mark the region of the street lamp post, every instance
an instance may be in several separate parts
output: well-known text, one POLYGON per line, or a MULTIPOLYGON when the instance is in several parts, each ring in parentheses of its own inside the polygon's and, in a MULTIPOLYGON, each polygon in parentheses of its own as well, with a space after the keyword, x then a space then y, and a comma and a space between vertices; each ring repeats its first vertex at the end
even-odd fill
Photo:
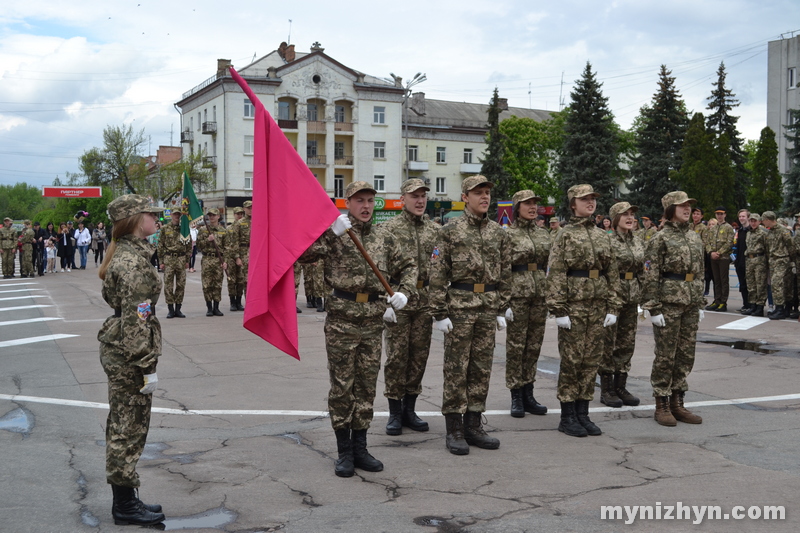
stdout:
MULTIPOLYGON (((413 78, 406 83, 403 101, 403 125, 405 132, 405 153, 406 157, 405 174, 405 180, 409 180, 409 164, 408 141, 408 100, 411 94, 411 88, 427 80, 425 73, 418 72, 413 78)), ((393 78, 397 79, 392 73, 393 78)))

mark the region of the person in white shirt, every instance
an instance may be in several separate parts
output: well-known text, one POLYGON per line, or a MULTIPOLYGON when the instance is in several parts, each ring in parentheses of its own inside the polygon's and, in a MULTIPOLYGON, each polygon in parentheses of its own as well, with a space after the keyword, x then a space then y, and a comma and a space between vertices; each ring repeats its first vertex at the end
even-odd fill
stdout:
POLYGON ((78 222, 78 230, 75 230, 74 236, 80 256, 80 269, 85 271, 88 249, 91 243, 91 232, 84 226, 83 222, 78 222))

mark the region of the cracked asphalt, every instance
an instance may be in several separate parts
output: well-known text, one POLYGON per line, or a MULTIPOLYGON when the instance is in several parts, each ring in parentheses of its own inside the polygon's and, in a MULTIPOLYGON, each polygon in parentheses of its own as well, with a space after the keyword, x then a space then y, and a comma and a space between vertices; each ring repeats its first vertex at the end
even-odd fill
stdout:
MULTIPOLYGON (((142 500, 163 504, 167 530, 247 532, 528 532, 713 531, 794 532, 800 529, 800 399, 789 399, 737 405, 710 405, 692 408, 705 419, 702 425, 665 428, 654 423, 651 410, 617 410, 592 414, 604 435, 580 439, 558 433, 558 414, 518 419, 507 416, 510 397, 505 385, 505 334, 499 332, 487 408, 487 430, 502 441, 499 451, 472 449, 468 456, 453 456, 444 448, 444 418, 429 414, 430 432, 387 436, 384 431, 387 407, 380 373, 375 419, 368 435, 369 450, 386 465, 382 473, 357 472, 351 479, 334 476, 335 439, 327 417, 302 414, 153 414, 147 448, 139 466, 142 500), (677 504, 701 506, 785 506, 786 520, 657 520, 637 519, 631 524, 601 518, 601 506, 664 506, 677 504)), ((154 407, 184 410, 275 410, 325 412, 328 381, 323 335, 324 314, 300 306, 300 363, 241 328, 242 313, 230 313, 223 304, 224 317, 206 318, 199 273, 189 274, 184 319, 163 320, 164 346, 154 407)), ((0 398, 0 532, 136 531, 114 525, 110 515, 111 493, 104 476, 104 408, 0 398)), ((96 270, 79 271, 29 280, 44 298, 0 302, 0 321, 54 316, 64 320, 0 327, 0 341, 52 334, 72 334, 78 337, 0 348, 0 394, 106 403, 106 378, 99 363, 96 333, 109 310, 100 295, 96 270), (1 308, 34 304, 53 306, 3 312, 1 308)), ((699 333, 697 357, 686 402, 800 394, 800 324, 794 321, 769 322, 744 331, 716 329, 741 317, 734 313, 707 313, 699 333), (772 354, 731 347, 722 341, 767 342, 772 354)), ((628 388, 648 405, 653 404, 649 382, 654 338, 648 321, 640 324, 628 388)), ((537 399, 554 410, 558 360, 555 325, 549 322, 535 392, 537 399)), ((417 410, 438 413, 441 404, 442 336, 436 332, 417 410)), ((733 289, 729 309, 741 306, 733 289)), ((599 408, 599 389, 591 408, 599 408)), ((157 312, 165 317, 163 302, 157 312)))

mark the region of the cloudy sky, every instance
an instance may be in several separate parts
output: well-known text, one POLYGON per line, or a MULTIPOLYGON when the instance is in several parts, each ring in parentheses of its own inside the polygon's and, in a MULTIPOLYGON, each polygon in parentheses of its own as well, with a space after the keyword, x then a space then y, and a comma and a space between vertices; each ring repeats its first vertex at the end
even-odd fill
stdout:
POLYGON ((796 0, 581 0, 554 2, 531 0, 435 0, 386 3, 344 0, 291 2, 270 0, 225 2, 201 0, 168 1, 136 0, 20 0, 0 5, 0 184, 26 182, 39 187, 68 172, 78 172, 78 157, 89 148, 102 145, 102 131, 106 125, 131 124, 149 136, 153 155, 159 145, 179 144, 179 114, 172 105, 188 90, 216 73, 216 58, 227 58, 240 68, 288 39, 304 52, 317 40, 331 57, 356 70, 384 78, 392 72, 409 80, 416 72, 426 72, 428 81, 416 87, 430 98, 486 103, 495 85, 512 106, 557 110, 560 98, 569 103, 569 90, 590 60, 619 124, 626 129, 654 93, 660 64, 670 67, 690 111, 703 111, 721 60, 728 70, 727 83, 739 99, 740 130, 745 138, 756 138, 766 123, 767 43, 800 28, 800 3, 796 0))

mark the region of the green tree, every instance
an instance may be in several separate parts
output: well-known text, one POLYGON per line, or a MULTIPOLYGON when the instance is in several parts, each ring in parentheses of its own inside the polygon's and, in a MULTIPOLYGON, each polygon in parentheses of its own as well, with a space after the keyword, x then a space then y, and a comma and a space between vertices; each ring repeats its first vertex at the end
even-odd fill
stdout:
MULTIPOLYGON (((704 198, 705 180, 709 174, 713 165, 713 161, 716 157, 711 137, 706 131, 705 118, 702 113, 695 113, 689 123, 681 151, 682 164, 679 171, 673 171, 670 176, 672 181, 676 183, 678 187, 690 196, 698 200, 698 205, 707 213, 716 206, 714 205, 709 206, 704 198)), ((662 212, 660 206, 653 214, 662 212)))
POLYGON ((784 135, 789 143, 786 152, 789 159, 789 168, 784 176, 785 180, 784 203, 783 205, 785 213, 792 215, 800 212, 800 110, 794 109, 790 111, 790 124, 783 126, 785 131, 784 135))
POLYGON ((0 211, 3 217, 7 216, 15 220, 32 219, 43 203, 42 190, 39 188, 31 186, 26 183, 17 183, 14 185, 0 185, 0 211))
POLYGON ((481 174, 494 184, 492 195, 492 202, 489 214, 494 219, 497 211, 497 200, 505 200, 509 198, 510 189, 512 178, 504 166, 505 146, 505 141, 499 126, 500 122, 499 117, 501 112, 498 89, 495 88, 488 109, 488 130, 486 136, 487 147, 485 153, 485 158, 480 160, 482 164, 481 174))
POLYGON ((155 169, 154 174, 157 189, 152 190, 152 195, 166 202, 181 193, 183 185, 183 172, 188 175, 194 189, 198 193, 213 187, 211 170, 202 168, 203 152, 195 152, 177 161, 155 169))
MULTIPOLYGON (((748 197, 751 211, 759 213, 769 210, 776 210, 783 202, 782 192, 783 187, 782 180, 778 167, 778 146, 775 139, 776 135, 772 128, 766 127, 761 130, 760 139, 755 144, 755 150, 751 153, 753 158, 748 161, 752 178, 752 184, 750 188, 748 197)), ((748 153, 749 141, 745 148, 745 153, 748 153)))
POLYGON ((667 193, 676 189, 676 184, 670 178, 670 173, 679 169, 681 165, 681 152, 689 122, 685 105, 675 85, 675 78, 671 76, 672 72, 662 65, 659 73, 658 90, 653 96, 651 104, 641 108, 639 116, 634 124, 634 132, 636 152, 630 167, 631 178, 629 200, 634 204, 639 206, 643 213, 654 215, 661 211, 661 198, 667 193))
POLYGON ((598 213, 606 212, 614 202, 614 192, 619 174, 619 135, 607 102, 601 91, 602 84, 598 82, 588 62, 571 95, 570 110, 566 117, 564 128, 564 139, 558 161, 559 185, 562 194, 560 212, 564 217, 570 213, 566 192, 572 185, 585 183, 592 185, 595 191, 602 195, 598 200, 598 213))
POLYGON ((139 153, 146 142, 143 129, 135 133, 131 125, 125 126, 108 126, 103 130, 103 148, 91 148, 80 157, 80 168, 87 180, 87 185, 111 186, 132 193, 138 193, 138 185, 146 180, 146 174, 143 170, 139 153))
POLYGON ((509 193, 512 194, 519 190, 528 189, 532 190, 544 199, 557 196, 558 192, 557 183, 551 174, 552 153, 556 147, 551 133, 552 127, 546 122, 540 122, 530 118, 511 116, 500 123, 500 132, 505 142, 505 156, 503 161, 504 167, 512 177, 512 183, 509 193))

